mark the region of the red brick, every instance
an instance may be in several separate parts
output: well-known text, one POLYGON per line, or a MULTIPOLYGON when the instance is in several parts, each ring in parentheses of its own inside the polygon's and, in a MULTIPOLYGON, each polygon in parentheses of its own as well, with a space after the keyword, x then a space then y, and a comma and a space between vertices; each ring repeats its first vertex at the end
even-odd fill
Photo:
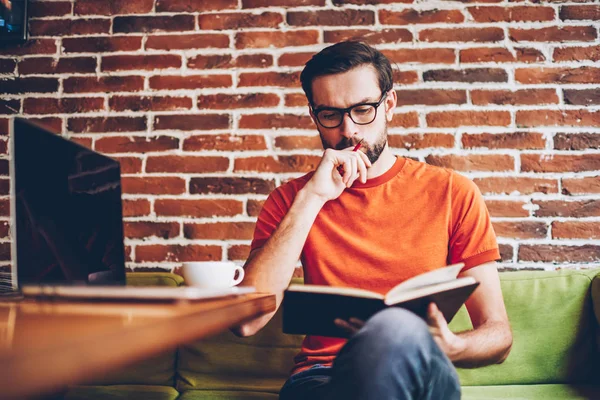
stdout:
POLYGON ((145 49, 173 50, 205 48, 225 48, 229 47, 229 39, 228 35, 222 34, 200 34, 174 35, 149 35, 145 45, 145 49))
POLYGON ((460 50, 460 63, 467 63, 496 62, 496 63, 511 62, 534 63, 545 61, 545 57, 541 51, 531 48, 515 48, 515 54, 511 53, 508 49, 495 47, 497 48, 478 48, 464 49, 460 50))
POLYGON ((526 204, 525 202, 521 201, 491 200, 485 200, 486 206, 489 212, 492 217, 529 217, 529 211, 523 208, 526 204))
POLYGON ((464 21, 464 16, 460 10, 441 10, 437 9, 423 10, 421 11, 413 9, 409 9, 401 11, 384 10, 379 10, 379 20, 382 25, 403 25, 414 24, 453 23, 459 23, 464 21))
POLYGON ((236 261, 245 261, 248 257, 250 253, 250 246, 248 245, 231 245, 228 249, 228 251, 227 256, 229 260, 236 261))
POLYGON ((94 52, 94 53, 109 52, 132 51, 141 49, 142 37, 140 36, 112 36, 108 37, 96 37, 74 38, 64 38, 61 43, 65 53, 94 52))
POLYGON ((86 117, 82 118, 69 118, 67 122, 67 127, 68 131, 78 133, 105 132, 121 132, 146 131, 146 117, 86 117))
POLYGON ((309 59, 314 55, 314 52, 304 52, 302 53, 286 53, 279 56, 278 63, 279 66, 304 66, 309 59))
POLYGON ((225 172, 229 167, 230 162, 229 158, 225 157, 193 156, 174 156, 149 156, 146 163, 146 172, 153 173, 165 172, 188 173, 202 173, 225 172))
POLYGON ((390 147, 395 148, 403 148, 407 150, 429 148, 450 148, 454 147, 455 137, 450 134, 443 134, 432 133, 428 134, 407 134, 399 135, 393 134, 388 136, 388 142, 390 147))
POLYGON ((239 76, 239 87, 257 86, 260 87, 268 86, 283 87, 300 87, 299 72, 255 72, 251 73, 241 73, 239 76))
POLYGON ((177 55, 118 55, 114 56, 106 56, 102 57, 101 67, 102 71, 142 70, 149 70, 175 68, 180 68, 182 64, 181 56, 177 55))
POLYGON ((280 136, 275 138, 275 143, 274 141, 275 148, 286 150, 306 149, 317 150, 322 149, 322 142, 318 136, 280 136))
POLYGON ((168 16, 131 16, 115 17, 113 23, 113 33, 122 33, 141 32, 145 33, 156 32, 172 32, 191 31, 195 29, 195 17, 191 15, 172 15, 168 16))
POLYGON ((592 133, 576 133, 572 134, 562 133, 557 133, 554 137, 554 148, 558 150, 575 150, 596 149, 600 148, 600 135, 592 133))
POLYGON ((325 0, 242 0, 242 8, 245 9, 254 8, 269 7, 278 6, 285 7, 308 6, 325 6, 325 0))
POLYGON ((515 193, 525 195, 537 193, 550 194, 554 194, 558 193, 558 183, 556 179, 550 179, 523 177, 490 177, 488 178, 476 178, 473 180, 477 185, 483 194, 504 194, 509 195, 515 193))
POLYGON ((9 134, 8 132, 9 126, 9 119, 5 118, 0 118, 0 135, 4 135, 5 136, 9 134))
POLYGON ((596 176, 592 177, 586 177, 582 178, 572 179, 562 178, 562 194, 567 195, 589 194, 592 193, 600 193, 600 177, 596 176))
POLYGON ((366 10, 347 9, 343 10, 330 10, 308 11, 288 11, 286 19, 288 24, 292 26, 342 26, 365 25, 373 25, 375 21, 375 16, 374 12, 366 10))
POLYGON ((587 245, 577 246, 555 245, 547 245, 537 244, 535 245, 520 245, 518 253, 519 262, 520 261, 555 263, 591 262, 596 262, 600 260, 600 246, 587 245))
POLYGON ((508 104, 513 105, 551 104, 559 104, 559 99, 555 89, 526 89, 524 90, 511 91, 507 90, 472 90, 470 93, 472 103, 477 105, 498 104, 504 105, 508 104))
POLYGON ((200 14, 198 17, 198 22, 200 30, 224 30, 233 29, 256 28, 278 28, 283 22, 283 16, 281 13, 271 12, 263 12, 259 14, 251 13, 227 13, 205 14, 200 14))
POLYGON ((508 77, 507 73, 504 69, 494 68, 472 68, 459 70, 451 69, 446 69, 428 70, 423 73, 423 80, 426 82, 430 81, 453 82, 467 82, 471 83, 476 82, 508 82, 508 77))
POLYGON ((154 0, 112 0, 108 1, 86 0, 77 0, 75 3, 74 13, 77 15, 106 15, 129 14, 143 14, 152 12, 154 4, 154 0))
POLYGON ((595 240, 600 239, 600 226, 597 222, 577 221, 567 221, 563 222, 555 221, 552 224, 552 239, 582 239, 595 240))
POLYGON ((110 110, 121 111, 165 111, 188 110, 193 107, 192 99, 189 97, 157 96, 113 96, 109 98, 109 106, 110 110))
POLYGON ((280 101, 279 95, 272 93, 253 93, 251 94, 237 94, 233 95, 225 94, 203 95, 199 95, 197 105, 199 109, 220 109, 224 110, 229 109, 267 107, 274 107, 278 105, 280 101))
POLYGON ((510 40, 517 42, 527 41, 538 42, 567 42, 571 41, 575 42, 580 41, 594 41, 597 36, 597 32, 595 28, 591 26, 562 26, 560 27, 551 27, 536 29, 524 29, 510 28, 509 31, 510 40))
POLYGON ((588 20, 596 22, 596 21, 600 20, 600 5, 578 5, 576 6, 561 6, 559 15, 561 20, 588 20))
POLYGON ((521 171, 526 172, 575 172, 594 171, 600 169, 600 154, 571 155, 555 154, 551 155, 543 154, 521 154, 521 171))
MULTIPOLYGON (((93 140, 92 138, 78 137, 71 137, 70 140, 83 146, 89 149, 93 149, 93 140)), ((123 174, 123 167, 121 164, 121 171, 123 174)))
POLYGON ((600 83, 600 68, 586 67, 582 67, 578 68, 517 68, 515 71, 515 80, 520 83, 528 84, 543 83, 600 83))
POLYGON ((162 75, 150 77, 149 82, 150 89, 163 90, 192 89, 198 89, 220 87, 228 87, 232 86, 232 77, 228 73, 223 75, 189 75, 185 76, 173 75, 162 75))
POLYGON ((49 117, 37 118, 26 117, 28 120, 41 125, 50 130, 56 133, 62 132, 63 121, 62 118, 53 117, 49 117))
POLYGON ((585 60, 596 61, 600 61, 600 46, 588 46, 584 47, 563 47, 555 48, 553 52, 553 61, 574 61, 579 62, 585 60))
POLYGON ((543 135, 540 133, 526 132, 514 132, 516 133, 496 134, 491 134, 487 133, 479 134, 462 134, 462 144, 463 148, 511 149, 544 149, 546 144, 543 135))
POLYGON ((287 156, 279 156, 277 160, 272 157, 257 157, 239 158, 235 160, 234 172, 247 171, 282 173, 303 172, 309 172, 315 170, 321 159, 321 156, 301 155, 291 155, 287 156))
POLYGON ((535 212, 535 216, 540 217, 568 217, 579 218, 600 216, 600 200, 594 200, 569 201, 555 200, 543 201, 539 200, 535 200, 531 202, 539 207, 535 212))
POLYGON ((135 157, 118 157, 112 156, 113 159, 117 160, 120 164, 121 170, 121 174, 140 174, 142 171, 142 159, 135 157))
POLYGON ((57 50, 56 39, 30 39, 21 45, 10 45, 2 48, 2 54, 5 56, 16 56, 32 54, 40 55, 45 54, 56 54, 57 50))
POLYGON ((415 71, 405 71, 393 70, 393 75, 394 83, 397 84, 410 84, 418 82, 419 78, 417 72, 415 71))
POLYGON ((58 1, 56 2, 36 2, 35 7, 29 7, 28 11, 31 18, 58 17, 72 15, 72 3, 68 1, 58 1))
POLYGON ((144 86, 144 78, 140 76, 107 76, 105 77, 74 77, 66 78, 63 82, 63 88, 66 93, 98 93, 102 92, 106 93, 119 92, 133 92, 143 90, 144 86))
POLYGON ((188 68, 199 69, 223 69, 263 67, 267 67, 273 65, 273 56, 266 54, 255 54, 239 55, 235 57, 229 54, 222 54, 218 55, 199 55, 189 58, 187 64, 188 68))
POLYGON ((95 150, 105 153, 142 153, 175 150, 179 149, 179 139, 174 137, 166 136, 142 137, 132 137, 113 136, 96 139, 95 150))
POLYGON ((495 42, 504 40, 504 32, 501 28, 492 27, 488 28, 461 28, 453 29, 435 28, 422 30, 419 34, 419 40, 426 42, 495 42))
POLYGON ((257 217, 259 214, 265 202, 264 200, 258 200, 248 199, 247 204, 247 212, 249 216, 252 216, 257 217))
POLYGON ((140 238, 156 237, 164 239, 171 239, 179 236, 180 228, 180 224, 175 222, 163 222, 141 221, 137 221, 133 222, 124 222, 124 236, 127 238, 142 239, 140 238))
POLYGON ((220 261, 222 258, 222 247, 214 245, 170 245, 162 245, 155 244, 151 245, 136 245, 136 262, 171 262, 204 261, 220 261))
POLYGON ((319 32, 316 30, 301 30, 299 31, 273 31, 263 32, 259 31, 245 32, 239 32, 235 34, 235 46, 237 49, 258 48, 267 48, 274 47, 278 48, 300 46, 305 46, 317 44, 319 40, 319 32))
POLYGON ((166 129, 173 130, 191 131, 196 130, 202 130, 225 129, 230 128, 231 123, 229 115, 223 114, 209 114, 205 115, 165 115, 155 116, 154 121, 154 130, 162 130, 166 129))
POLYGON ((185 179, 177 177, 123 177, 122 180, 123 193, 134 194, 148 194, 152 195, 169 194, 180 194, 185 193, 186 189, 185 179))
POLYGON ((19 99, 1 99, 0 97, 0 114, 17 114, 20 112, 21 108, 21 100, 19 99))
POLYGON ((215 223, 184 224, 184 236, 188 239, 200 239, 223 240, 252 240, 255 224, 252 222, 217 222, 215 223))
POLYGON ((412 3, 416 0, 333 0, 334 5, 352 4, 359 5, 370 5, 383 4, 406 3, 412 3))
POLYGON ((285 129, 289 128, 300 129, 314 129, 314 124, 309 116, 305 115, 285 114, 253 114, 249 115, 242 115, 239 122, 239 129, 285 129))
POLYGON ((487 155, 473 154, 464 156, 458 155, 443 155, 439 156, 433 155, 427 156, 424 160, 429 164, 449 168, 459 171, 514 171, 514 157, 507 155, 487 155))
POLYGON ((9 222, 7 221, 1 221, 0 224, 0 237, 7 238, 9 238, 10 226, 9 222))
POLYGON ((0 59, 0 73, 3 74, 13 74, 17 63, 16 60, 8 59, 0 59))
POLYGON ((309 104, 308 103, 306 96, 302 93, 286 93, 285 96, 285 106, 288 107, 305 107, 309 104))
POLYGON ((455 49, 437 49, 433 48, 431 49, 407 49, 385 50, 382 51, 385 56, 389 58, 390 62, 399 64, 412 63, 432 64, 436 63, 445 64, 452 64, 456 61, 455 49))
POLYGON ((447 111, 443 112, 429 112, 426 117, 428 127, 449 127, 472 126, 506 126, 510 125, 511 121, 510 113, 507 111, 447 111))
POLYGON ((158 216, 178 216, 200 218, 220 217, 235 216, 243 213, 243 204, 240 200, 226 199, 200 199, 196 200, 182 199, 157 199, 155 203, 155 211, 158 216))
MULTIPOLYGON (((8 154, 8 140, 0 140, 0 153, 6 155, 8 154)), ((8 195, 8 187, 6 191, 3 190, 6 187, 10 186, 9 183, 10 182, 0 182, 2 183, 2 193, 6 195, 8 195)))
POLYGON ((389 123, 389 127, 402 127, 406 128, 417 127, 419 126, 419 117, 417 111, 413 112, 402 113, 396 112, 393 117, 391 123, 389 123))
POLYGON ((324 43, 335 43, 346 40, 358 40, 373 45, 390 43, 411 42, 413 39, 413 35, 408 29, 394 28, 389 28, 376 31, 365 29, 324 30, 324 43))
POLYGON ((498 237, 517 239, 543 239, 547 237, 548 229, 545 222, 527 221, 510 222, 506 221, 500 222, 493 222, 493 228, 496 235, 498 237))
POLYGON ((60 113, 75 114, 96 111, 100 111, 104 110, 104 99, 100 97, 85 97, 75 98, 71 97, 69 98, 28 98, 24 99, 24 113, 29 114, 62 114, 60 113))
POLYGON ((58 91, 58 80, 54 78, 41 78, 33 77, 31 78, 14 78, 0 79, 0 93, 5 94, 16 94, 32 92, 37 93, 54 93, 58 91))
POLYGON ((256 194, 269 195, 275 188, 275 181, 257 178, 217 177, 209 177, 205 178, 191 178, 190 183, 190 194, 256 194))
POLYGON ((397 90, 397 106, 414 105, 422 104, 427 105, 461 104, 465 104, 467 99, 466 92, 465 90, 453 90, 431 89, 419 89, 417 90, 397 90))
POLYGON ((96 71, 97 63, 96 59, 91 57, 71 57, 55 58, 46 57, 42 58, 26 58, 21 60, 18 65, 19 75, 38 74, 50 74, 73 73, 93 73, 96 71))
POLYGON ((518 6, 514 7, 496 6, 487 6, 483 7, 470 7, 467 9, 473 18, 475 22, 493 23, 494 22, 515 22, 538 21, 551 21, 555 19, 555 14, 554 9, 550 7, 532 6, 518 6))
POLYGON ((123 217, 136 217, 149 215, 151 211, 150 208, 150 202, 145 199, 123 199, 123 217))
POLYGON ((554 126, 585 126, 600 127, 600 112, 590 110, 583 109, 579 110, 565 110, 561 111, 555 110, 527 110, 517 111, 516 116, 516 123, 518 127, 554 126))
POLYGON ((156 7, 156 12, 199 12, 237 8, 238 4, 238 0, 213 0, 209 1, 203 0, 157 0, 156 7))
POLYGON ((85 35, 105 33, 109 33, 111 24, 110 19, 53 19, 51 20, 31 20, 29 23, 30 34, 33 36, 50 36, 85 35))
POLYGON ((267 150, 267 148, 264 136, 260 135, 238 135, 221 134, 217 135, 195 135, 185 139, 183 146, 183 151, 206 151, 210 150, 225 151, 263 150, 267 150))

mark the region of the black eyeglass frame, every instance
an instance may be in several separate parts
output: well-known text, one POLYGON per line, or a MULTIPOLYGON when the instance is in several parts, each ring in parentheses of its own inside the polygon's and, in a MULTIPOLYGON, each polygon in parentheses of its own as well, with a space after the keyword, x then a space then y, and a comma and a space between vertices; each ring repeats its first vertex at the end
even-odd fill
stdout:
POLYGON ((323 127, 327 129, 333 129, 338 127, 343 124, 345 114, 348 114, 350 118, 355 124, 360 125, 367 125, 372 123, 377 117, 377 112, 378 108, 385 99, 387 95, 391 89, 387 89, 382 95, 379 101, 375 102, 367 103, 361 103, 353 105, 347 108, 323 107, 316 109, 311 105, 312 112, 319 124, 323 127), (362 106, 373 106, 375 110, 373 119, 370 122, 364 123, 355 122, 351 114, 352 109, 362 106), (332 126, 325 126, 320 120, 318 114, 323 111, 336 111, 342 114, 338 125, 332 126))

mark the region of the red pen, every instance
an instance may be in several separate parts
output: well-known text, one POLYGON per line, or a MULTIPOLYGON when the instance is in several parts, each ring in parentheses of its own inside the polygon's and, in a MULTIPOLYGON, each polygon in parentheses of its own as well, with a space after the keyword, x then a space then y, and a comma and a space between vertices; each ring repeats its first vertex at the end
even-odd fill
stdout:
MULTIPOLYGON (((355 152, 359 150, 362 144, 362 141, 365 139, 363 138, 356 144, 352 151, 355 152)), ((340 164, 337 168, 339 173, 343 176, 344 172, 343 166, 341 165, 340 164)))

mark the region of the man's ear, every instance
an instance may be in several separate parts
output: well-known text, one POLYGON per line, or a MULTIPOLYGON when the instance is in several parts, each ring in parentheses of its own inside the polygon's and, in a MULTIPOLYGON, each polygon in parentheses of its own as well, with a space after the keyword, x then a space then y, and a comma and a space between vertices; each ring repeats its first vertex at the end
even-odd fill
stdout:
POLYGON ((395 90, 396 89, 391 89, 388 93, 388 95, 385 100, 386 118, 389 123, 392 119, 397 102, 397 94, 395 90))

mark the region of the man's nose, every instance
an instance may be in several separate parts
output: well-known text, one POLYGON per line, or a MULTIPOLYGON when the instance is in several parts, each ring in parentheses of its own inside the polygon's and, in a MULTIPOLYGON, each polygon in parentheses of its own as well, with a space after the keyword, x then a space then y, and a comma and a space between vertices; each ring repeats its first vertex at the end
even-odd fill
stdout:
POLYGON ((344 113, 343 116, 343 120, 341 125, 340 128, 342 132, 341 132, 344 137, 350 138, 356 135, 356 125, 352 120, 350 117, 349 113, 344 113))

